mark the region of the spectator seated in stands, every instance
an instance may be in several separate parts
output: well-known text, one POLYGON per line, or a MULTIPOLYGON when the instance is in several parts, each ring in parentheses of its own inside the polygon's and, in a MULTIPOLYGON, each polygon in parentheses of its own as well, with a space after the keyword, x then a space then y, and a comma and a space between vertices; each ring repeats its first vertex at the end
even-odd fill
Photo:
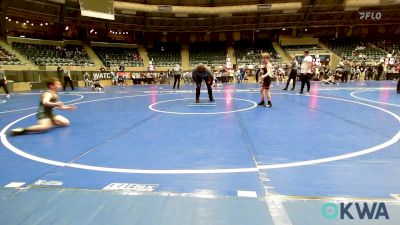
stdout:
POLYGON ((260 63, 261 54, 265 52, 270 54, 272 61, 279 63, 282 61, 280 56, 279 55, 275 50, 270 42, 266 41, 259 41, 255 42, 245 41, 239 41, 234 43, 235 53, 237 59, 237 63, 240 64, 252 65, 256 64, 256 65, 260 63))
POLYGON ((21 65, 21 62, 17 59, 15 55, 13 55, 4 49, 5 48, 0 47, 0 65, 21 65))
POLYGON ((324 41, 331 50, 343 58, 353 58, 353 59, 377 61, 386 56, 387 52, 380 48, 380 44, 375 42, 361 41, 360 40, 347 38, 342 40, 332 39, 324 41))
POLYGON ((211 66, 211 68, 214 66, 222 66, 226 64, 227 52, 227 48, 226 43, 214 42, 207 43, 205 42, 199 42, 201 43, 196 43, 189 46, 189 59, 191 67, 194 67, 198 65, 196 64, 203 63, 211 66))
POLYGON ((83 46, 73 45, 60 46, 50 45, 31 44, 19 43, 14 42, 12 45, 15 49, 25 56, 37 65, 42 65, 53 66, 60 65, 64 66, 68 65, 73 66, 94 66, 93 62, 84 50, 83 46))
POLYGON ((181 56, 181 48, 179 43, 157 43, 159 44, 154 44, 154 46, 147 49, 149 58, 153 63, 153 65, 157 66, 166 67, 172 67, 176 65, 177 64, 181 64, 182 59, 181 56))
POLYGON ((123 63, 124 61, 124 66, 131 67, 142 67, 143 65, 143 60, 141 57, 137 48, 133 48, 113 47, 103 47, 93 46, 92 48, 102 61, 105 66, 110 67, 119 67, 122 61, 123 63))

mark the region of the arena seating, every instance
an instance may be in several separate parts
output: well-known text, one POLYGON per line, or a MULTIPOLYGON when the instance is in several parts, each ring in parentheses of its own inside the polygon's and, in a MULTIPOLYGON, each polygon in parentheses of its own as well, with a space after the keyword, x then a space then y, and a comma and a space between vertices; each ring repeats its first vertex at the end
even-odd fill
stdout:
POLYGON ((143 65, 143 60, 140 55, 139 50, 136 48, 130 48, 108 47, 102 47, 94 46, 93 49, 102 61, 104 65, 109 66, 119 66, 123 61, 125 65, 125 66, 132 67, 142 67, 143 65))
POLYGON ((387 53, 380 49, 375 47, 367 47, 365 53, 368 57, 370 59, 377 61, 386 56, 387 53))
POLYGON ((374 44, 369 42, 362 42, 358 40, 346 39, 341 40, 329 40, 325 41, 330 49, 343 58, 351 58, 355 60, 359 59, 368 60, 372 60, 376 61, 388 54, 383 50, 379 48, 374 44))
POLYGON ((181 56, 181 48, 179 44, 177 43, 165 43, 163 44, 155 44, 152 48, 148 48, 147 50, 149 59, 153 61, 153 65, 160 66, 168 67, 172 67, 176 65, 177 64, 181 64, 182 59, 181 56))
POLYGON ((26 56, 29 60, 33 62, 37 65, 41 65, 54 66, 59 65, 66 66, 70 65, 75 66, 94 66, 93 62, 84 50, 83 46, 73 45, 60 46, 50 45, 28 44, 24 43, 20 43, 14 42, 12 44, 13 48, 20 52, 22 54, 26 56))
POLYGON ((0 47, 0 65, 21 65, 21 62, 17 59, 15 55, 13 55, 7 51, 2 47, 0 47))
POLYGON ((348 58, 352 57, 352 54, 353 52, 357 47, 358 42, 357 41, 348 39, 349 40, 331 40, 326 42, 328 47, 334 52, 343 58, 348 58))
POLYGON ((227 47, 225 42, 212 42, 208 43, 204 42, 203 43, 199 43, 191 44, 189 47, 189 56, 190 66, 193 67, 197 64, 199 63, 203 63, 209 65, 216 66, 220 66, 225 64, 226 63, 227 51, 227 47))
POLYGON ((277 62, 281 62, 281 60, 278 54, 273 47, 271 43, 267 41, 258 42, 252 43, 254 42, 243 41, 239 41, 234 43, 235 53, 238 65, 239 64, 257 64, 261 62, 261 53, 263 52, 268 53, 272 56, 272 61, 277 62))
POLYGON ((282 46, 282 48, 286 51, 297 51, 314 50, 321 50, 322 48, 318 45, 296 45, 294 46, 282 46))
POLYGON ((396 40, 381 40, 374 43, 380 48, 383 49, 387 52, 391 54, 400 55, 400 41, 396 40))

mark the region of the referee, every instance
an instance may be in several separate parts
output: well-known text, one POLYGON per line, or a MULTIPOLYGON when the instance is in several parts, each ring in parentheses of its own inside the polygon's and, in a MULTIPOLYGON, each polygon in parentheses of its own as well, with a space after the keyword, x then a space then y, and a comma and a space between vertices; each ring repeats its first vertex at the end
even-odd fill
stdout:
POLYGON ((212 91, 213 80, 213 76, 212 72, 201 63, 200 62, 192 72, 192 78, 193 80, 196 84, 196 103, 200 103, 200 93, 202 81, 205 81, 207 88, 210 102, 215 102, 212 91))
POLYGON ((6 94, 6 98, 9 98, 9 92, 7 86, 7 82, 4 70, 1 69, 1 66, 0 69, 0 89, 2 86, 6 94))
POLYGON ((176 64, 176 65, 173 70, 174 80, 173 90, 174 88, 175 90, 175 88, 177 84, 177 89, 180 89, 180 82, 182 74, 182 70, 179 64, 176 64))
POLYGON ((282 90, 288 90, 289 85, 291 80, 293 80, 292 89, 290 90, 294 90, 295 89, 297 73, 298 67, 299 65, 295 57, 292 57, 291 69, 290 71, 289 78, 287 82, 286 87, 282 90))
POLYGON ((74 90, 74 88, 70 73, 70 71, 68 68, 65 72, 64 70, 64 75, 63 79, 64 79, 63 91, 67 90, 66 89, 67 84, 69 84, 72 90, 74 90))

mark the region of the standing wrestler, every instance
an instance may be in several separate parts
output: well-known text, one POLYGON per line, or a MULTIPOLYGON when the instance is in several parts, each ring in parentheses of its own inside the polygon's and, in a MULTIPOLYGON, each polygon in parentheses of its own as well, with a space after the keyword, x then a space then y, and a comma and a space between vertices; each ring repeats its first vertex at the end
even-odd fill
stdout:
POLYGON ((262 86, 260 90, 261 96, 261 102, 257 105, 264 107, 272 107, 271 96, 270 91, 270 87, 272 80, 272 66, 270 62, 270 55, 267 53, 263 53, 262 56, 262 61, 263 65, 261 71, 261 80, 262 86), (266 105, 265 103, 265 99, 267 99, 268 103, 266 105))

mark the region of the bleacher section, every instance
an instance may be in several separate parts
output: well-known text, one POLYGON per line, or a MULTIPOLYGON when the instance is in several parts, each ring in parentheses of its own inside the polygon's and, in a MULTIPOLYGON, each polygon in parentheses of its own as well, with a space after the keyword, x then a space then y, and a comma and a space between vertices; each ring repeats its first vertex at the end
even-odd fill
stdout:
POLYGON ((57 46, 53 45, 48 45, 30 44, 14 42, 12 44, 13 48, 20 52, 20 53, 24 55, 31 61, 37 65, 42 66, 44 65, 49 66, 55 66, 59 65, 66 66, 94 66, 92 61, 84 50, 82 46, 76 45, 57 46))
POLYGON ((22 65, 22 63, 17 59, 15 55, 13 55, 7 51, 2 47, 0 47, 0 65, 22 65))
POLYGON ((153 65, 163 67, 172 67, 176 65, 177 64, 181 64, 182 59, 181 56, 181 48, 179 43, 167 43, 163 44, 156 44, 151 48, 147 49, 149 60, 153 61, 153 65))
POLYGON ((355 49, 356 49, 358 41, 350 40, 351 39, 347 40, 335 40, 325 41, 325 42, 330 49, 338 55, 343 58, 348 58, 352 57, 352 54, 355 49))
POLYGON ((322 50, 322 48, 320 46, 316 45, 298 45, 294 46, 282 46, 282 48, 286 51, 297 51, 314 50, 322 50))
POLYGON ((377 46, 383 49, 389 53, 391 54, 400 55, 400 41, 396 40, 392 40, 394 41, 381 41, 376 43, 377 46))
POLYGON ((105 66, 109 66, 113 67, 118 66, 123 62, 125 66, 132 67, 143 67, 143 61, 141 57, 137 48, 129 48, 109 47, 105 47, 93 46, 92 48, 102 61, 105 66))
POLYGON ((327 45, 333 51, 338 55, 343 58, 350 58, 356 60, 367 60, 376 61, 386 56, 387 53, 373 44, 368 42, 362 42, 358 40, 345 39, 343 40, 326 40, 324 41, 327 45))
POLYGON ((377 61, 386 56, 387 54, 387 53, 380 49, 375 47, 367 47, 363 54, 367 55, 368 59, 373 59, 371 60, 377 61))
POLYGON ((225 42, 221 43, 217 42, 213 43, 206 43, 202 42, 204 43, 194 43, 189 46, 189 55, 190 67, 195 67, 198 63, 202 63, 207 65, 220 66, 224 65, 226 63, 227 51, 227 47, 225 42))
POLYGON ((269 53, 271 56, 273 62, 277 63, 281 62, 280 56, 278 54, 275 50, 270 42, 255 42, 239 41, 234 43, 235 54, 236 56, 238 66, 239 65, 244 64, 248 65, 249 64, 259 64, 261 61, 261 53, 269 53))

